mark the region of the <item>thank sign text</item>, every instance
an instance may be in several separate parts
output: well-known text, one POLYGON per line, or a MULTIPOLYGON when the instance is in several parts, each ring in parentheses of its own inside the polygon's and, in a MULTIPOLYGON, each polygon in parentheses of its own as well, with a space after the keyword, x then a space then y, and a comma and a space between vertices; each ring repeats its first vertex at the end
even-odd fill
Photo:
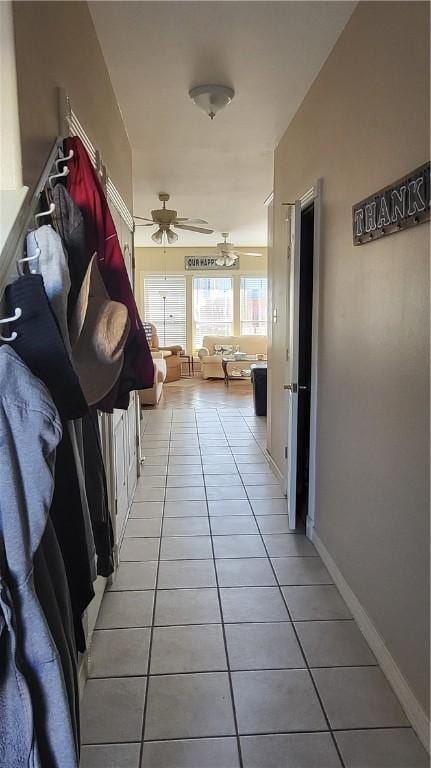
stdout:
POLYGON ((360 245, 426 221, 430 218, 430 163, 428 162, 401 179, 354 205, 352 209, 353 237, 353 245, 360 245))

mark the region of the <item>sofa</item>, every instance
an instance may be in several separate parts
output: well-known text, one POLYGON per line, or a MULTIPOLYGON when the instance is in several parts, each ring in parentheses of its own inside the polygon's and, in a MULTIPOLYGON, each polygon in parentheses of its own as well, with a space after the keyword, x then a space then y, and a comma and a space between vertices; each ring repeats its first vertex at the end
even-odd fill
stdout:
POLYGON ((170 382, 178 380, 181 378, 181 360, 180 355, 183 350, 182 345, 174 345, 163 347, 159 346, 159 339, 156 327, 151 323, 151 331, 150 350, 153 360, 165 359, 166 365, 166 382, 170 382))
POLYGON ((154 379, 152 388, 139 390, 139 400, 141 405, 156 405, 160 399, 163 389, 163 384, 166 378, 167 372, 166 359, 153 359, 154 367, 154 379))
POLYGON ((233 352, 239 346, 239 351, 244 352, 250 355, 260 354, 267 355, 267 337, 258 335, 244 335, 242 336, 205 336, 203 339, 203 345, 198 351, 198 355, 200 360, 202 377, 203 379, 216 378, 224 378, 221 361, 223 353, 216 353, 215 346, 232 347, 233 352))

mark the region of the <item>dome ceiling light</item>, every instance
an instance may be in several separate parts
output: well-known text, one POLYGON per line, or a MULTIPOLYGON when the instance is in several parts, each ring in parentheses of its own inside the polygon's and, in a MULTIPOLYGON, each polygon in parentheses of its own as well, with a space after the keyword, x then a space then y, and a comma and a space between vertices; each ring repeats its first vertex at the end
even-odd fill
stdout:
POLYGON ((234 96, 234 90, 228 86, 220 85, 207 85, 196 86, 189 91, 189 95, 196 105, 208 114, 211 120, 213 120, 217 112, 227 106, 232 100, 234 96))

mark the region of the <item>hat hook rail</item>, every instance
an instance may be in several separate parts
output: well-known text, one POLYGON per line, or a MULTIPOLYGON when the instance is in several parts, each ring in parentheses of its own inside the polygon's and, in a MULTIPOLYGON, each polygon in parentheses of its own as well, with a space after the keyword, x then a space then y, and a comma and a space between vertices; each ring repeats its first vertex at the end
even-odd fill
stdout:
MULTIPOLYGON (((22 312, 21 308, 17 307, 15 311, 13 316, 6 318, 0 319, 0 324, 8 324, 17 320, 22 316, 22 312)), ((11 335, 12 336, 6 337, 0 334, 0 341, 5 342, 10 342, 16 339, 18 334, 14 330, 11 335)))
MULTIPOLYGON (((38 260, 41 253, 41 248, 37 247, 34 255, 30 256, 26 256, 22 257, 17 260, 17 265, 18 271, 21 275, 24 274, 22 266, 23 264, 31 262, 38 260)), ((30 266, 30 274, 36 274, 36 269, 32 269, 30 266)))
POLYGON ((55 162, 56 167, 58 172, 60 165, 67 162, 72 159, 73 159, 74 155, 74 151, 71 149, 67 155, 60 155, 60 156, 55 162))
POLYGON ((62 171, 49 176, 48 181, 50 187, 53 188, 53 180, 67 177, 69 174, 69 169, 65 166, 62 171))
POLYGON ((55 211, 55 204, 51 203, 48 210, 47 211, 43 211, 39 213, 34 216, 35 222, 36 228, 37 226, 40 218, 47 216, 51 216, 55 211))

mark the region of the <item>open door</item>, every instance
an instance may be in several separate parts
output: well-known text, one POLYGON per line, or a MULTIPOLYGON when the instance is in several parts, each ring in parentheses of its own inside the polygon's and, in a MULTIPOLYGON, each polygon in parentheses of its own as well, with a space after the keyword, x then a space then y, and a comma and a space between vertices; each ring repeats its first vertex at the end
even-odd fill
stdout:
POLYGON ((298 408, 298 375, 299 353, 299 302, 300 268, 301 228, 301 200, 295 202, 290 221, 290 280, 289 303, 289 348, 290 382, 284 386, 287 391, 288 403, 287 462, 287 491, 289 526, 292 530, 296 528, 297 454, 298 408))

